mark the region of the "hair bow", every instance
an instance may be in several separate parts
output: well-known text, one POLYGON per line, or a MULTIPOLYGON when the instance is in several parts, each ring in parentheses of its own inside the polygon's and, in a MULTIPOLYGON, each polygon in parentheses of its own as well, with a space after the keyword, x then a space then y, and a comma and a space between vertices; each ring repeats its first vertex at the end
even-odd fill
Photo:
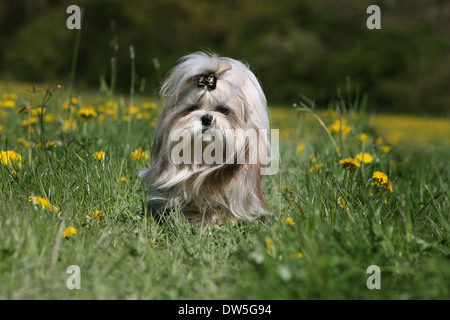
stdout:
POLYGON ((217 78, 214 74, 209 74, 211 75, 199 75, 198 80, 198 85, 199 87, 206 86, 214 90, 216 88, 217 78))

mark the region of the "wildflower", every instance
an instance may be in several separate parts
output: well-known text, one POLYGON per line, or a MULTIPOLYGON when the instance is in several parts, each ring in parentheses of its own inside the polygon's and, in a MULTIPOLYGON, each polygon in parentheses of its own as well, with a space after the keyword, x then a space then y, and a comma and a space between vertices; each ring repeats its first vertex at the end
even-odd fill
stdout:
POLYGON ((305 145, 304 143, 300 143, 297 147, 297 153, 300 153, 304 151, 305 149, 305 145))
POLYGON ((29 201, 34 203, 37 206, 52 213, 53 212, 57 213, 58 212, 58 208, 50 204, 50 202, 45 198, 41 196, 29 196, 29 201))
POLYGON ((136 115, 139 111, 139 107, 135 106, 131 107, 127 107, 125 111, 127 113, 125 114, 130 114, 132 116, 136 115))
POLYGON ((97 123, 102 124, 104 123, 105 119, 106 118, 104 114, 100 114, 97 118, 97 123))
POLYGON ((17 141, 22 147, 27 148, 29 147, 30 143, 29 141, 28 143, 28 141, 24 139, 19 137, 17 140, 17 141))
POLYGON ((95 220, 96 221, 98 226, 99 226, 104 223, 106 214, 103 212, 99 210, 95 210, 95 211, 90 212, 87 217, 88 222, 90 222, 93 220, 95 220))
POLYGON ((8 108, 12 108, 16 107, 16 104, 14 100, 9 99, 4 101, 3 102, 3 107, 8 108))
POLYGON ((151 116, 151 114, 147 112, 140 112, 136 114, 136 119, 140 120, 143 119, 149 119, 151 116))
POLYGON ((360 162, 367 163, 372 163, 373 161, 373 156, 368 153, 364 152, 363 154, 362 152, 356 155, 356 159, 360 162))
POLYGON ((285 224, 287 226, 293 226, 295 223, 292 217, 287 217, 289 218, 283 219, 285 218, 281 219, 281 222, 285 224))
POLYGON ((4 128, 1 124, 0 126, 0 132, 1 134, 4 130, 4 128))
POLYGON ((291 256, 293 260, 294 259, 297 260, 302 258, 303 257, 303 253, 299 252, 296 253, 291 256))
POLYGON ((115 101, 107 101, 107 102, 103 104, 99 107, 98 111, 102 113, 116 117, 117 117, 117 111, 119 106, 117 102, 115 101))
POLYGON ((351 158, 347 158, 339 161, 339 163, 343 168, 348 169, 355 169, 360 167, 360 163, 357 159, 351 158))
POLYGON ((347 207, 347 203, 343 198, 339 197, 337 201, 340 207, 343 209, 347 207))
POLYGON ((62 108, 66 110, 68 110, 74 106, 78 105, 79 102, 77 98, 70 98, 72 99, 68 100, 61 105, 62 108))
POLYGON ((147 151, 142 151, 142 149, 135 149, 131 154, 131 155, 134 160, 138 160, 142 159, 147 160, 149 159, 149 156, 147 151))
POLYGON ((75 236, 77 234, 77 230, 73 226, 69 226, 64 229, 62 233, 64 238, 67 239, 70 237, 75 236))
POLYGON ((44 116, 44 121, 48 123, 54 123, 58 121, 58 117, 55 115, 51 113, 49 113, 44 116))
POLYGON ((6 166, 14 166, 21 167, 23 163, 23 159, 21 155, 16 152, 12 150, 7 150, 9 151, 1 151, 0 154, 0 164, 6 166))
POLYGON ((372 185, 379 189, 386 189, 390 191, 391 193, 393 190, 392 184, 391 182, 386 174, 380 171, 375 171, 373 174, 373 181, 372 185))
POLYGON ((56 142, 54 141, 47 141, 45 145, 46 145, 46 148, 56 148, 57 146, 56 142))
POLYGON ((145 103, 141 106, 145 109, 156 109, 157 107, 155 103, 153 102, 149 102, 145 103))
POLYGON ((97 115, 97 113, 94 108, 88 107, 84 107, 79 110, 78 115, 83 119, 87 119, 98 116, 97 115))
POLYGON ((358 135, 358 140, 362 143, 366 142, 370 140, 370 138, 367 134, 363 133, 362 133, 358 135))
POLYGON ((34 117, 38 116, 44 113, 45 113, 45 108, 43 107, 33 108, 31 105, 27 110, 30 115, 34 117))
POLYGON ((126 182, 127 178, 126 180, 126 177, 122 176, 123 177, 120 177, 119 181, 122 182, 126 182))
POLYGON ((155 120, 150 123, 150 127, 155 128, 156 128, 157 124, 157 120, 155 120))
POLYGON ((17 99, 17 95, 14 93, 4 93, 2 96, 3 99, 6 100, 15 100, 17 99))
POLYGON ((288 185, 283 185, 282 188, 289 191, 294 191, 294 189, 291 185, 287 184, 288 185))
POLYGON ((11 174, 10 175, 11 179, 15 180, 17 180, 15 181, 20 180, 20 174, 14 170, 13 170, 11 174))
POLYGON ((63 126, 62 130, 65 132, 69 131, 73 131, 77 129, 77 125, 75 121, 68 119, 70 120, 65 120, 63 126))
POLYGON ((273 247, 273 242, 272 238, 266 238, 265 240, 265 244, 266 248, 268 251, 272 251, 273 247))
POLYGON ((346 124, 348 123, 344 120, 341 122, 339 119, 337 120, 329 126, 329 130, 333 132, 339 133, 342 131, 343 134, 346 135, 351 131, 351 129, 349 125, 346 124))
POLYGON ((26 126, 34 124, 38 122, 40 120, 36 117, 31 117, 28 119, 22 120, 21 123, 22 126, 26 126))
POLYGON ((386 145, 381 148, 381 149, 384 153, 388 153, 390 151, 390 147, 386 145))
POLYGON ((375 141, 376 146, 377 145, 381 145, 383 142, 383 138, 382 137, 378 137, 375 141))
POLYGON ((104 160, 105 156, 105 152, 103 151, 98 151, 100 152, 96 152, 91 155, 95 158, 95 159, 100 161, 104 160))
POLYGON ((319 163, 321 164, 316 164, 311 167, 310 170, 311 173, 315 172, 321 169, 324 165, 323 163, 319 163))

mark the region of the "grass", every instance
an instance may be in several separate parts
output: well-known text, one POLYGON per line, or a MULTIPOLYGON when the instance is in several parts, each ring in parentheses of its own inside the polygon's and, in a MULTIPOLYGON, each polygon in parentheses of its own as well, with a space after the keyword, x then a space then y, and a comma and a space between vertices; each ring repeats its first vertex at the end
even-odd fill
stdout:
MULTIPOLYGON (((305 101, 296 108, 271 108, 273 128, 280 128, 281 165, 279 174, 268 177, 265 189, 270 216, 247 224, 217 226, 201 230, 195 229, 175 213, 173 220, 162 226, 140 214, 146 196, 136 172, 149 166, 147 157, 155 123, 161 106, 159 101, 137 95, 133 97, 134 110, 125 97, 115 96, 113 101, 101 95, 80 94, 68 110, 66 89, 53 86, 48 90, 32 91, 28 84, 19 89, 7 88, 0 104, 0 151, 13 150, 22 156, 22 162, 0 165, 0 299, 450 299, 448 159, 447 136, 426 145, 401 143, 399 139, 390 144, 389 133, 374 125, 373 117, 355 105, 314 113, 298 110, 302 106, 313 107, 305 101), (373 157, 372 163, 361 163, 359 168, 345 170, 338 162, 345 158, 356 157, 361 151, 373 157), (370 265, 378 265, 381 271, 381 289, 368 290, 366 283, 371 274, 365 272, 370 265), (68 289, 66 282, 70 275, 67 270, 70 265, 79 265, 81 273, 81 289, 68 289), (372 174, 376 171, 384 172, 392 185, 392 193, 386 183, 378 188, 372 174), (90 105, 97 115, 83 120, 79 112, 90 105), (29 196, 42 196, 50 202, 37 205, 30 200, 29 196), (64 239, 62 230, 71 225, 77 233, 64 239), (44 101, 46 108, 42 115, 22 109, 37 110, 44 101), (69 119, 77 124, 76 128, 63 130, 69 119), (105 214, 89 219, 89 214, 97 210, 105 214), (104 157, 97 158, 92 155, 104 151, 104 157), (38 118, 33 125, 22 121, 38 118)), ((410 140, 415 140, 411 135, 403 135, 410 140)))

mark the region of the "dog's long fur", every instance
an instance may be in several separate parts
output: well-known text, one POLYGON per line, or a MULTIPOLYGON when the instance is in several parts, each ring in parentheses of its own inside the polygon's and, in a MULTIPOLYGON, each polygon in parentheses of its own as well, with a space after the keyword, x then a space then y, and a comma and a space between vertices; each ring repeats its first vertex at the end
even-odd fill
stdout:
MULTIPOLYGON (((227 147, 235 147, 234 160, 239 152, 244 152, 248 155, 250 149, 248 139, 235 139, 234 142, 227 136, 226 129, 254 129, 258 134, 258 152, 262 155, 266 155, 271 151, 268 141, 269 124, 267 102, 258 80, 245 63, 236 60, 202 52, 198 52, 183 57, 178 64, 169 74, 161 90, 161 94, 165 101, 165 106, 159 118, 151 151, 152 161, 150 168, 140 173, 150 193, 149 205, 154 215, 158 215, 166 208, 180 206, 185 216, 197 223, 219 223, 236 219, 252 220, 266 213, 263 190, 264 176, 260 174, 261 163, 252 164, 244 163, 200 164, 173 164, 170 157, 174 142, 169 138, 175 129, 184 129, 191 133, 194 138, 204 134, 200 118, 206 114, 213 116, 211 127, 222 134, 227 147), (196 85, 198 76, 204 74, 214 74, 217 78, 217 86, 214 90, 196 85), (226 106, 229 110, 229 115, 217 112, 218 106, 226 106), (194 105, 198 108, 192 111, 187 110, 194 105), (266 129, 265 133, 260 133, 259 129, 266 129)), ((194 140, 190 140, 185 143, 192 144, 194 140)))

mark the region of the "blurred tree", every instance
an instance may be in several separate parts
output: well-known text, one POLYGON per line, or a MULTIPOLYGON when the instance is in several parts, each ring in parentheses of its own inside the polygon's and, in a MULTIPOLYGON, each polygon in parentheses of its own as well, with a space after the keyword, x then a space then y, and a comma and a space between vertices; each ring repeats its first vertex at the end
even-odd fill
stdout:
POLYGON ((133 44, 136 54, 137 86, 149 94, 156 94, 164 74, 170 70, 181 56, 197 50, 208 50, 247 61, 262 83, 270 103, 290 104, 298 101, 300 92, 316 99, 321 105, 325 105, 338 86, 344 86, 348 76, 361 91, 369 93, 371 107, 381 110, 449 113, 450 96, 447 87, 450 82, 450 2, 438 0, 411 0, 407 2, 398 0, 359 1, 307 0, 302 1, 234 0, 207 1, 201 0, 154 0, 150 1, 128 0, 80 0, 70 3, 63 0, 1 0, 0 5, 0 73, 2 78, 33 81, 60 81, 69 77, 76 32, 66 29, 66 7, 70 4, 77 4, 85 9, 77 69, 77 83, 98 87, 101 79, 104 85, 111 77, 112 68, 111 59, 116 57, 117 85, 118 90, 128 90, 130 85, 130 67, 129 46, 133 44), (378 4, 381 9, 381 30, 367 30, 366 25, 366 7, 371 4, 378 4))

